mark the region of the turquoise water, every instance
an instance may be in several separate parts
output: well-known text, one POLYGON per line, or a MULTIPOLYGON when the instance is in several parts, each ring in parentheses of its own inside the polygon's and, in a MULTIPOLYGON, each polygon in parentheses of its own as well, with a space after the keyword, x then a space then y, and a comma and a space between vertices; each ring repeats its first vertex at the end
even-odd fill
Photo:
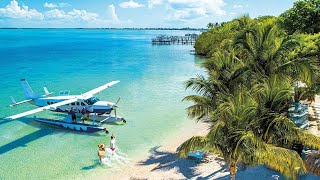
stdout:
MULTIPOLYGON (((150 39, 159 34, 180 35, 191 32, 175 31, 92 30, 80 29, 2 30, 0 32, 0 85, 1 89, 0 98, 1 106, 0 118, 36 108, 28 103, 12 108, 8 107, 9 97, 13 96, 16 100, 24 100, 19 80, 26 77, 35 92, 43 93, 42 87, 46 86, 49 90, 58 94, 60 90, 71 90, 71 94, 79 94, 113 80, 120 80, 120 83, 102 92, 98 95, 100 99, 114 102, 121 97, 117 113, 127 119, 127 125, 105 125, 109 131, 117 135, 117 143, 122 152, 132 159, 139 154, 146 154, 150 148, 158 145, 181 126, 192 121, 186 119, 185 107, 188 105, 180 100, 189 93, 184 91, 183 81, 203 71, 198 64, 200 60, 193 56, 189 51, 193 49, 191 45, 151 46, 150 39)), ((53 127, 35 122, 29 116, 15 121, 0 120, 0 179, 54 179, 77 178, 84 179, 91 176, 112 172, 112 168, 106 168, 98 165, 96 152, 98 143, 109 143, 109 135, 102 133, 86 134, 53 127)), ((64 118, 52 112, 40 112, 37 116, 46 118, 59 119, 64 118)))

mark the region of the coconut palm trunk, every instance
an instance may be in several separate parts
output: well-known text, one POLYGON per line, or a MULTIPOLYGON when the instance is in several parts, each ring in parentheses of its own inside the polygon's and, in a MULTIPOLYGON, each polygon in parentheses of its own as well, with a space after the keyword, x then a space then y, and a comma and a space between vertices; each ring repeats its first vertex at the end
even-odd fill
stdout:
POLYGON ((236 178, 236 172, 237 170, 236 163, 233 159, 230 163, 230 167, 229 165, 230 171, 230 178, 231 180, 235 180, 236 178))

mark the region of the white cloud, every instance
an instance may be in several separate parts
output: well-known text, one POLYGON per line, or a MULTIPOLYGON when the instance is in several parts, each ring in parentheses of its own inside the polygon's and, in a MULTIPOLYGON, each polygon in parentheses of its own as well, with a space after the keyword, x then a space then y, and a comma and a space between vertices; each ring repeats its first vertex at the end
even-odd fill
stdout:
POLYGON ((70 6, 70 4, 66 3, 59 3, 57 4, 45 2, 44 7, 50 8, 65 7, 70 6))
POLYGON ((234 9, 243 8, 243 6, 239 4, 237 4, 233 5, 233 7, 234 9))
POLYGON ((69 3, 59 3, 59 7, 66 7, 71 6, 69 3))
MULTIPOLYGON (((9 5, 8 5, 4 8, 0 8, 0 17, 17 18, 23 19, 42 20, 67 20, 72 21, 70 20, 77 21, 93 21, 97 19, 98 15, 94 13, 90 13, 85 10, 79 10, 73 9, 72 11, 66 12, 62 10, 57 9, 53 9, 42 13, 34 9, 29 9, 28 6, 22 5, 22 7, 21 8, 16 0, 12 0, 9 5)), ((54 7, 49 4, 47 4, 48 6, 52 7, 54 7)))
POLYGON ((206 16, 206 11, 204 9, 200 8, 193 8, 175 9, 172 8, 167 11, 169 12, 168 15, 167 20, 181 20, 192 19, 203 16, 206 16))
POLYGON ((115 6, 112 4, 108 6, 109 12, 111 15, 112 21, 115 23, 119 23, 120 22, 118 17, 116 13, 115 6))
POLYGON ((148 8, 152 8, 157 5, 160 5, 164 2, 161 0, 148 0, 148 8))
POLYGON ((91 21, 93 21, 97 20, 98 14, 92 13, 90 13, 85 10, 79 10, 73 9, 72 11, 66 12, 62 10, 56 9, 55 9, 45 12, 45 18, 50 19, 56 19, 73 20, 91 21))
POLYGON ((80 10, 72 9, 74 10, 67 13, 67 14, 73 18, 74 19, 80 19, 84 21, 96 20, 98 16, 98 14, 94 13, 90 13, 85 10, 80 10))
POLYGON ((16 18, 20 18, 37 19, 43 19, 43 14, 34 9, 29 9, 28 6, 22 5, 22 7, 21 8, 16 0, 12 0, 5 8, 0 8, 0 17, 16 18))
POLYGON ((222 0, 168 0, 169 5, 168 12, 168 19, 171 20, 182 20, 193 19, 214 14, 219 16, 226 15, 226 12, 222 9, 225 5, 224 1, 222 0))
POLYGON ((55 8, 59 6, 57 4, 49 3, 45 2, 44 7, 51 8, 55 8))
POLYGON ((145 6, 143 4, 139 4, 139 3, 132 1, 134 0, 128 0, 130 1, 120 3, 119 6, 123 8, 137 8, 145 6))
POLYGON ((110 18, 107 19, 101 18, 98 14, 89 12, 85 10, 79 10, 75 9, 68 11, 60 9, 61 7, 70 6, 69 4, 65 3, 60 3, 56 4, 48 3, 44 6, 49 6, 51 9, 40 12, 34 9, 30 9, 24 5, 19 5, 16 0, 12 0, 6 7, 0 9, 0 25, 8 27, 119 27, 119 25, 125 27, 132 26, 133 21, 129 19, 127 20, 120 20, 117 15, 115 6, 112 4, 108 6, 108 11, 110 14, 110 18))
POLYGON ((46 18, 53 19, 61 19, 65 18, 66 14, 64 11, 56 9, 51 10, 46 12, 45 13, 46 18))

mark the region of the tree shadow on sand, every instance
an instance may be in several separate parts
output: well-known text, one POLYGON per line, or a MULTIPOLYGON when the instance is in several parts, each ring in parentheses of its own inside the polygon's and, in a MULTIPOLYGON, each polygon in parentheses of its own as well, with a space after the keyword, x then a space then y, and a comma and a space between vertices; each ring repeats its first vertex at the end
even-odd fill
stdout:
MULTIPOLYGON (((147 160, 139 162, 138 165, 148 165, 157 164, 157 166, 150 171, 162 170, 165 171, 171 170, 175 170, 183 175, 187 179, 193 179, 202 180, 209 179, 230 180, 230 174, 228 169, 228 165, 223 165, 217 170, 212 169, 212 172, 209 174, 202 174, 199 172, 197 172, 197 166, 202 163, 198 163, 194 160, 183 158, 178 158, 176 153, 168 152, 159 150, 160 146, 156 146, 149 151, 151 154, 147 160)), ((256 180, 256 179, 269 180, 277 179, 280 180, 285 180, 285 177, 278 172, 268 168, 262 164, 257 166, 251 167, 247 166, 246 168, 242 169, 239 168, 236 175, 237 179, 256 180)), ((299 177, 302 179, 308 179, 312 180, 315 179, 319 179, 318 177, 310 174, 306 174, 299 177)), ((215 157, 212 161, 223 162, 223 158, 215 157)))
POLYGON ((175 169, 176 171, 182 173, 185 178, 189 179, 200 175, 200 174, 196 172, 196 166, 200 163, 198 163, 194 160, 183 158, 178 158, 176 153, 161 151, 157 150, 162 146, 156 146, 149 151, 151 154, 147 160, 138 163, 138 165, 144 165, 159 164, 151 171, 162 170, 166 171, 168 170, 175 169))

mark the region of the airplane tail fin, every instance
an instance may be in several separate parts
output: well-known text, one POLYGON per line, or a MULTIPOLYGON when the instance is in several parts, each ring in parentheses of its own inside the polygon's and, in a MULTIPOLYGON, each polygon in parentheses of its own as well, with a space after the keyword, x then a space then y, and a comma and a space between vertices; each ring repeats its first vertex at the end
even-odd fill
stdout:
POLYGON ((43 87, 45 94, 46 95, 50 94, 47 88, 45 87, 43 87))
POLYGON ((45 97, 52 95, 53 93, 54 92, 49 92, 47 88, 45 87, 43 87, 45 93, 44 96, 47 96, 45 97))
POLYGON ((28 83, 25 79, 21 79, 21 85, 23 89, 24 93, 25 99, 34 99, 38 97, 39 97, 39 95, 35 93, 34 93, 32 89, 28 83))

